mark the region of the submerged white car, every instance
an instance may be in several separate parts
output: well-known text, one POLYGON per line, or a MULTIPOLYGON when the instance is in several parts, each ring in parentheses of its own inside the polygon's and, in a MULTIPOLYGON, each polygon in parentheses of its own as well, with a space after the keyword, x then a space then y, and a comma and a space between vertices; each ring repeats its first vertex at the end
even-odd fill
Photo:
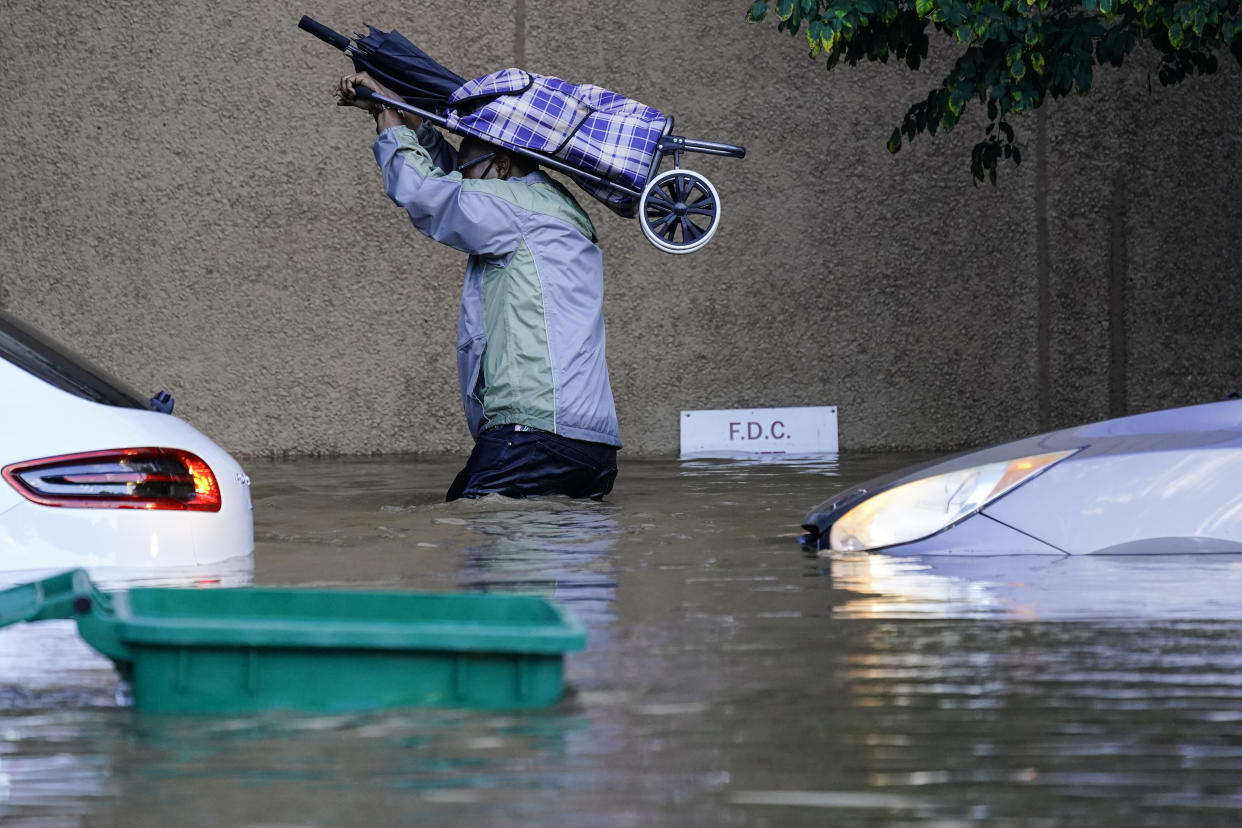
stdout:
POLYGON ((190 425, 171 415, 171 399, 161 393, 149 401, 105 372, 11 316, 0 311, 0 569, 8 572, 76 567, 136 569, 217 567, 228 560, 248 566, 253 552, 253 524, 249 477, 230 455, 190 425))

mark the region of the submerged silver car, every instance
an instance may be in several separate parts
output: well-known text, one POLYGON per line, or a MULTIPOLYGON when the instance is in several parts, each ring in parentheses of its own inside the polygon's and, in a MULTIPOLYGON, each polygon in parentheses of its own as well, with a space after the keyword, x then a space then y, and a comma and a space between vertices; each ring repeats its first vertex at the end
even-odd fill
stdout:
POLYGON ((901 555, 1030 555, 1242 553, 1242 400, 1231 400, 1125 417, 1052 432, 903 469, 840 493, 811 510, 804 522, 803 543, 823 553, 880 550, 901 555))

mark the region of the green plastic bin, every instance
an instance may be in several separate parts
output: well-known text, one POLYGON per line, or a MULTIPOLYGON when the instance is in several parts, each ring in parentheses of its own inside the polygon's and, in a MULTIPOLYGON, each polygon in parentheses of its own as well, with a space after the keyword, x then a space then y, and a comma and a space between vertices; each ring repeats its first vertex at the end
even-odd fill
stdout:
POLYGON ((112 593, 100 592, 82 569, 0 591, 0 625, 53 618, 75 618, 82 639, 112 660, 131 685, 136 709, 174 713, 242 713, 272 709, 338 711, 424 705, 498 709, 534 708, 554 703, 563 695, 563 653, 585 648, 585 632, 575 617, 556 603, 532 595, 450 594, 286 588, 138 588, 112 593))

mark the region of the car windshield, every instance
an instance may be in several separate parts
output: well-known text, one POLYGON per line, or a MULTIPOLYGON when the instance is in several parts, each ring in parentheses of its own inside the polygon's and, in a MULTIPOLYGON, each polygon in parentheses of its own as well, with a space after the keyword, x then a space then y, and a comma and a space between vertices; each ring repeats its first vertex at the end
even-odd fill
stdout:
POLYGON ((90 401, 121 407, 149 409, 149 405, 139 393, 94 364, 6 313, 0 310, 0 357, 56 387, 90 401))

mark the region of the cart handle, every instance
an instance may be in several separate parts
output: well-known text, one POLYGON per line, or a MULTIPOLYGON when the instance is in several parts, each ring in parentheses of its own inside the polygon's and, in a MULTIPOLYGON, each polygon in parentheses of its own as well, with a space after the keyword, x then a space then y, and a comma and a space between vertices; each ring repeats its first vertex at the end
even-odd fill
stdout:
POLYGON ((446 117, 410 104, 406 101, 393 99, 377 93, 365 86, 356 86, 354 90, 354 97, 359 100, 377 102, 392 108, 412 113, 430 121, 437 126, 444 127, 448 124, 446 117))
POLYGON ((351 43, 349 38, 316 21, 308 16, 303 15, 298 23, 298 27, 308 32, 327 43, 343 51, 347 50, 351 43))
POLYGON ((746 151, 744 147, 729 144, 697 140, 674 135, 665 135, 659 141, 659 149, 662 154, 677 153, 688 151, 714 155, 720 155, 739 158, 745 157, 746 151))

